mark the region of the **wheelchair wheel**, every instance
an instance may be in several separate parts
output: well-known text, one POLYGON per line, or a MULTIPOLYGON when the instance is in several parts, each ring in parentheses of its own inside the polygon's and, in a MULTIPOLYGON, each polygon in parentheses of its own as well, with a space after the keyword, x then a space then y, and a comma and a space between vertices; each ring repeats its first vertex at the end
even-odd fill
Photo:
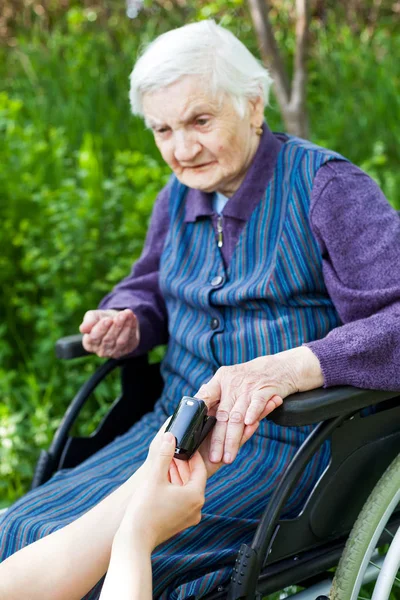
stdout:
MULTIPOLYGON (((389 519, 396 509, 400 501, 400 454, 391 464, 380 479, 365 504, 353 527, 333 580, 330 596, 331 600, 358 600, 365 573, 369 565, 374 563, 371 559, 372 555, 376 549, 379 539, 389 519)), ((387 568, 393 578, 389 586, 386 580, 386 586, 390 588, 386 595, 372 596, 384 600, 389 599, 397 570, 394 571, 394 562, 392 558, 392 566, 387 568)), ((396 553, 396 543, 398 548, 399 537, 397 535, 390 546, 391 550, 385 559, 385 564, 389 555, 396 553)))
POLYGON ((393 586, 399 588, 400 586, 399 581, 396 577, 400 566, 400 527, 391 543, 387 553, 377 580, 371 600, 380 600, 380 598, 389 598, 392 590, 393 586))

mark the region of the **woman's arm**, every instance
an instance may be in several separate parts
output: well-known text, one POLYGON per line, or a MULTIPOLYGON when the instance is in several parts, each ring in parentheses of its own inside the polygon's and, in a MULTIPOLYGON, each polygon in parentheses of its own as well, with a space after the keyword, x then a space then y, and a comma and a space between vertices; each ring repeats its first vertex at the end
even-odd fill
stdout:
POLYGON ((400 276, 400 215, 392 208, 375 182, 355 166, 344 162, 331 162, 320 169, 315 178, 310 216, 310 223, 322 254, 324 282, 342 321, 343 325, 334 329, 324 338, 307 344, 320 362, 326 387, 337 385, 351 385, 363 388, 400 390, 400 276))
MULTIPOLYGON (((113 542, 111 561, 103 588, 100 600, 152 600, 151 554, 153 549, 160 543, 188 526, 196 524, 200 520, 206 480, 221 467, 223 463, 213 464, 208 460, 209 453, 210 435, 204 441, 199 450, 189 461, 172 460, 176 442, 171 433, 164 435, 163 443, 159 449, 156 443, 150 448, 149 461, 156 459, 154 465, 151 469, 152 475, 141 488, 140 493, 132 497, 113 542)), ((241 441, 242 446, 258 428, 259 422, 246 428, 241 441)))
POLYGON ((130 309, 137 317, 141 333, 139 345, 135 350, 135 354, 143 354, 155 346, 167 342, 167 313, 165 303, 159 287, 159 270, 160 260, 169 228, 170 221, 169 214, 169 202, 171 181, 169 182, 158 195, 155 202, 144 246, 140 257, 133 266, 130 274, 118 283, 108 295, 103 298, 98 309, 130 309))
POLYGON ((198 451, 188 462, 174 461, 175 439, 171 433, 163 434, 162 429, 151 444, 146 462, 129 480, 87 513, 69 525, 26 547, 10 557, 0 565, 0 600, 19 600, 24 597, 33 600, 79 600, 97 583, 108 569, 108 573, 102 591, 101 600, 147 600, 152 598, 151 552, 158 544, 187 527, 194 525, 200 521, 208 472, 206 464, 198 451))
POLYGON ((152 600, 151 553, 156 546, 186 528, 197 524, 201 518, 201 509, 204 503, 204 494, 207 477, 207 467, 198 451, 189 461, 173 461, 175 446, 175 438, 170 432, 151 444, 148 460, 148 472, 152 474, 143 483, 139 493, 132 496, 114 540, 110 565, 103 587, 100 600, 152 600))
POLYGON ((159 287, 159 264, 169 227, 169 205, 170 183, 159 194, 155 203, 143 250, 139 260, 134 264, 130 274, 116 285, 112 291, 101 301, 99 309, 86 311, 79 330, 83 333, 83 345, 86 350, 102 357, 118 358, 122 356, 143 354, 157 345, 166 343, 168 338, 166 306, 159 287))
POLYGON ((24 548, 0 564, 0 600, 18 600, 29 597, 29 600, 70 600, 82 598, 98 581, 106 571, 109 563, 112 542, 130 499, 140 488, 143 472, 141 467, 131 478, 92 509, 69 525, 43 538, 24 548))
POLYGON ((116 600, 152 600, 152 577, 151 550, 139 542, 132 539, 129 543, 125 542, 120 542, 116 539, 113 545, 111 559, 106 578, 104 582, 100 599, 103 600, 116 600))

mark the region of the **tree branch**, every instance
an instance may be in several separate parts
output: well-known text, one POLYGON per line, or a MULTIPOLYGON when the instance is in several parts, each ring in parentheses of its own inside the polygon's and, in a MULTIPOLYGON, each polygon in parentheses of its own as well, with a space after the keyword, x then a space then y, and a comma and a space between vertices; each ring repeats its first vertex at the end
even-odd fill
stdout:
POLYGON ((294 73, 292 83, 292 89, 290 103, 294 110, 305 105, 307 71, 306 69, 309 21, 308 0, 296 0, 296 51, 294 61, 294 73))
POLYGON ((261 56, 264 63, 269 69, 274 80, 274 85, 276 96, 281 107, 290 102, 290 81, 281 55, 273 33, 268 14, 268 4, 267 0, 249 0, 249 5, 252 18, 260 48, 261 56))

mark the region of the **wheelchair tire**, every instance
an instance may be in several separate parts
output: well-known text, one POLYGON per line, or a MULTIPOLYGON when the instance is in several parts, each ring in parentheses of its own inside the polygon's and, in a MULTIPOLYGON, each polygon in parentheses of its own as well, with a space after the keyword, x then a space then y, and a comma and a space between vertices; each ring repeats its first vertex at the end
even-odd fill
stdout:
POLYGON ((333 580, 330 595, 330 600, 357 600, 366 570, 370 562, 371 557, 376 548, 379 539, 390 517, 396 509, 400 501, 400 454, 386 470, 368 498, 353 527, 348 539, 333 580))

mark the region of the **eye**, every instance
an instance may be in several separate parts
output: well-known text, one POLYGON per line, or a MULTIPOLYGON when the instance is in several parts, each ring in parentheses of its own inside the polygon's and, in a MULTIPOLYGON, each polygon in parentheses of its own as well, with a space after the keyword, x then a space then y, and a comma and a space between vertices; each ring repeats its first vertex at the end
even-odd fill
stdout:
POLYGON ((197 117, 195 120, 196 125, 202 127, 208 124, 210 119, 208 118, 210 117, 205 117, 201 116, 203 117, 197 117))
POLYGON ((155 128, 153 130, 155 134, 157 134, 162 135, 167 133, 170 129, 170 128, 166 126, 161 126, 163 127, 155 128))

